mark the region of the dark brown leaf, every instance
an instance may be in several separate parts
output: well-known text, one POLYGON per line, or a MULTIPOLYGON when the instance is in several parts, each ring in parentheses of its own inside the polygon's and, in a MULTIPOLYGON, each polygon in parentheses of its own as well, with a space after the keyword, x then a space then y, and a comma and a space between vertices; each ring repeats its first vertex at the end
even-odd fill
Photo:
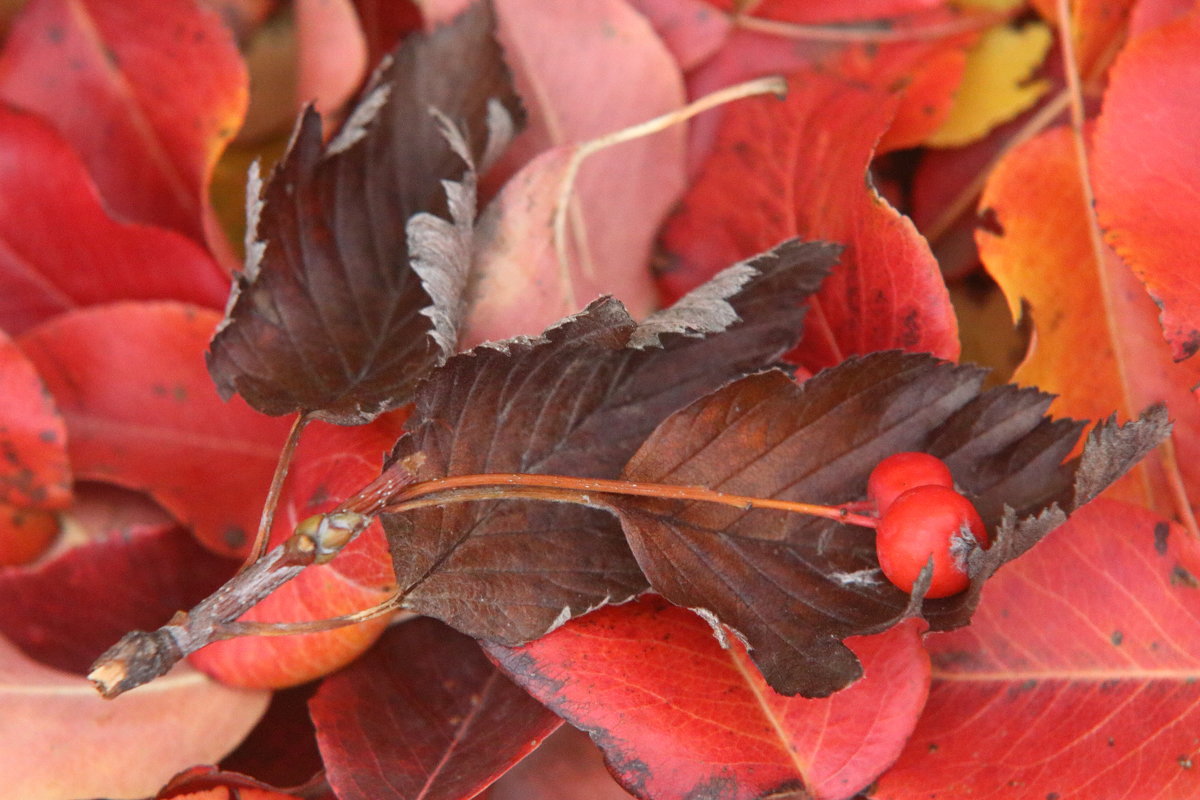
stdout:
POLYGON ((238 275, 225 322, 213 340, 208 366, 224 397, 239 392, 253 407, 272 415, 306 410, 332 422, 357 425, 405 402, 424 373, 455 350, 470 252, 475 200, 475 165, 489 160, 511 130, 518 108, 485 5, 481 3, 454 23, 431 34, 409 37, 380 69, 340 132, 323 146, 320 117, 311 108, 303 114, 287 154, 262 191, 254 171, 248 189, 248 239, 245 271, 238 275))
MULTIPOLYGON (((1042 416, 1050 398, 1034 390, 1003 387, 979 394, 982 370, 892 351, 853 359, 798 385, 779 372, 750 376, 697 402, 667 419, 646 441, 622 474, 627 480, 701 486, 735 494, 832 504, 862 499, 869 470, 884 456, 902 450, 926 450, 945 457, 961 490, 976 501, 992 533, 993 548, 972 554, 973 586, 961 595, 925 602, 894 587, 879 572, 872 529, 807 516, 683 501, 614 497, 605 500, 620 515, 633 550, 653 589, 677 604, 702 611, 736 630, 750 644, 752 656, 774 689, 786 694, 826 696, 860 677, 861 667, 841 639, 882 631, 907 616, 920 612, 940 631, 968 623, 984 579, 1004 563, 1033 545, 1078 505, 1071 490, 1077 463, 1060 466, 1079 436, 1080 424, 1067 420, 1052 421, 1042 416)), ((1108 428, 1084 450, 1083 462, 1097 464, 1089 490, 1118 476, 1166 434, 1164 415, 1157 411, 1125 428, 1108 428)))
MULTIPOLYGON (((539 341, 522 339, 482 346, 448 361, 419 391, 408 435, 399 442, 392 461, 421 453, 425 459, 416 476, 420 479, 484 472, 519 472, 613 478, 653 428, 668 415, 731 380, 774 363, 798 338, 804 312, 800 303, 813 292, 836 258, 837 248, 826 244, 789 242, 757 258, 731 268, 673 307, 637 325, 619 302, 606 298, 547 331, 539 341)), ((606 511, 580 506, 516 500, 449 504, 384 518, 400 587, 408 589, 408 606, 475 636, 514 645, 538 637, 562 622, 603 604, 626 600, 646 587, 616 521, 606 511)))

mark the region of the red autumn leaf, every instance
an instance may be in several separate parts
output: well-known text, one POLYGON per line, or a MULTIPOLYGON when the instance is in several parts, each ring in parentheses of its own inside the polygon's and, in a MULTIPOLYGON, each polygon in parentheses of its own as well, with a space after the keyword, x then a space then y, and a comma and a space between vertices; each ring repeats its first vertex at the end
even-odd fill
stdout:
POLYGON ((202 354, 221 315, 217 312, 170 302, 117 304, 80 309, 59 316, 27 333, 18 343, 38 369, 67 421, 70 460, 78 478, 111 482, 147 492, 216 552, 226 554, 244 553, 249 545, 288 425, 287 420, 267 418, 247 407, 240 399, 222 402, 205 371, 202 354))
POLYGON ((732 20, 703 0, 629 0, 629 4, 646 17, 682 69, 686 72, 698 66, 718 51, 733 28, 732 20))
POLYGON ((927 708, 904 754, 871 795, 880 800, 914 800, 931 796, 992 798, 1011 797, 1017 786, 1021 796, 1063 798, 1136 797, 1148 800, 1193 797, 1200 789, 1200 774, 1191 766, 1200 755, 1195 734, 1200 724, 1200 662, 1195 645, 1200 638, 1196 572, 1200 567, 1198 544, 1181 529, 1136 506, 1096 500, 1019 561, 1007 566, 988 584, 971 628, 928 638, 933 664, 933 683, 927 708))
POLYGON ((307 785, 288 791, 279 790, 265 782, 234 772, 226 772, 210 766, 196 766, 183 771, 174 777, 155 795, 153 800, 337 800, 327 786, 317 785, 307 785))
POLYGON ((233 39, 216 14, 189 0, 131 0, 122 3, 99 0, 33 0, 14 24, 0 59, 0 97, 47 118, 82 156, 108 207, 127 220, 170 228, 203 243, 211 234, 219 248, 220 236, 208 205, 208 182, 219 153, 240 127, 247 100, 247 76, 233 39))
POLYGON ((836 364, 851 355, 891 348, 926 351, 951 359, 958 354, 956 325, 945 287, 931 252, 910 221, 885 202, 867 183, 867 168, 874 146, 895 111, 894 97, 812 72, 793 82, 787 100, 749 99, 726 110, 717 146, 665 233, 666 246, 677 260, 663 277, 669 294, 679 291, 728 262, 793 235, 824 238, 847 245, 840 264, 815 298, 796 357, 809 370, 836 364))
POLYGON ((65 506, 71 497, 71 472, 65 449, 66 425, 33 365, 8 336, 0 331, 0 408, 0 504, 22 508, 56 509, 65 506))
MULTIPOLYGON (((826 244, 790 242, 726 271, 673 306, 637 325, 619 302, 607 297, 549 329, 538 340, 518 339, 485 345, 455 357, 433 372, 418 393, 409 432, 393 450, 392 463, 419 457, 418 478, 500 471, 613 478, 656 424, 670 413, 728 381, 771 364, 794 343, 805 312, 800 304, 813 292, 836 258, 836 248, 826 244)), ((577 505, 506 500, 498 502, 455 504, 384 516, 399 587, 404 591, 408 608, 440 619, 471 635, 517 644, 540 635, 565 620, 606 603, 628 599, 646 587, 615 520, 602 510, 577 505)))
POLYGON ((1174 421, 1175 468, 1161 462, 1161 453, 1135 468, 1135 474, 1115 488, 1121 497, 1168 513, 1176 504, 1175 488, 1164 469, 1178 469, 1187 491, 1200 489, 1200 412, 1191 389, 1200 379, 1200 362, 1173 363, 1156 320, 1157 309, 1132 274, 1105 247, 1098 259, 1089 230, 1092 221, 1080 184, 1080 171, 1069 128, 1061 127, 1047 131, 1008 153, 992 171, 980 202, 982 223, 976 234, 981 258, 1007 297, 1014 320, 1028 307, 1035 331, 1030 349, 1013 378, 1018 382, 1032 384, 1059 395, 1053 407, 1054 413, 1082 417, 1098 417, 1114 412, 1130 418, 1144 404, 1166 401, 1174 421))
POLYGON ((372 67, 378 64, 382 57, 394 48, 402 37, 422 27, 422 9, 412 0, 354 0, 354 4, 361 22, 368 45, 369 63, 372 67))
POLYGON ((1141 0, 1134 5, 1129 21, 1128 36, 1132 39, 1145 32, 1187 15, 1194 10, 1195 6, 1193 0, 1141 0))
POLYGON ((929 662, 920 643, 918 623, 910 621, 885 634, 853 640, 854 649, 867 665, 868 677, 843 692, 822 700, 783 697, 772 692, 736 640, 723 650, 709 625, 692 613, 653 596, 631 605, 602 610, 523 647, 510 649, 489 645, 489 651, 515 680, 599 744, 615 776, 635 795, 646 798, 717 796, 734 800, 779 796, 847 798, 868 784, 896 758, 915 723, 927 693, 929 662))
POLYGON ((564 245, 567 263, 561 265, 554 248, 552 218, 577 145, 678 108, 684 104, 683 76, 647 21, 620 0, 548 4, 534 0, 497 0, 499 35, 514 70, 514 82, 529 112, 529 124, 497 166, 495 178, 506 177, 524 165, 506 184, 481 221, 477 251, 475 300, 470 315, 467 345, 520 334, 532 335, 601 294, 616 295, 638 319, 653 310, 657 294, 648 267, 652 245, 662 220, 684 189, 685 131, 679 126, 593 154, 584 161, 571 189, 564 245), (572 47, 559 46, 565 38, 572 47))
POLYGON ((1093 165, 1097 212, 1108 242, 1137 273, 1160 308, 1162 326, 1177 361, 1189 357, 1200 348, 1200 290, 1200 247, 1194 234, 1198 223, 1193 189, 1200 181, 1200 163, 1189 134, 1200 122, 1194 99, 1200 91, 1200 14, 1193 13, 1135 38, 1125 47, 1111 71, 1111 78, 1095 131, 1093 165))
POLYGON ((475 166, 493 158, 492 149, 503 145, 517 111, 487 8, 479 5, 454 23, 428 35, 408 37, 378 73, 337 135, 323 144, 320 118, 310 109, 303 114, 287 153, 263 187, 252 170, 248 193, 248 244, 245 270, 238 275, 225 320, 212 341, 208 367, 223 396, 237 393, 266 414, 308 412, 342 424, 360 424, 405 403, 425 372, 457 349, 475 212, 475 166))
MULTIPOLYGON (((400 434, 403 415, 392 414, 380 417, 370 425, 347 428, 316 422, 307 427, 295 456, 288 481, 277 512, 271 541, 275 544, 286 539, 303 519, 328 510, 378 474, 385 453, 400 434)), ((193 665, 228 684, 255 687, 279 687, 303 683, 330 672, 353 660, 373 643, 387 625, 386 616, 371 621, 326 632, 276 637, 243 637, 215 643, 190 657, 193 665)), ((279 622, 315 620, 353 612, 382 602, 395 589, 395 579, 382 530, 377 522, 363 533, 330 564, 309 567, 240 618, 246 621, 279 622)))
POLYGON ((310 704, 330 784, 341 800, 456 800, 473 797, 558 727, 562 721, 505 677, 484 656, 475 642, 433 620, 417 619, 390 630, 364 658, 324 682, 310 704))
POLYGON ((35 663, 0 637, 0 732, 6 744, 0 754, 0 772, 5 778, 5 789, 11 796, 31 799, 98 796, 135 797, 154 793, 174 772, 198 762, 214 761, 231 749, 252 727, 266 707, 269 693, 227 688, 184 666, 167 676, 155 688, 135 693, 113 704, 99 697, 88 680, 35 663))
POLYGON ((54 315, 82 306, 124 299, 172 299, 220 308, 228 291, 228 279, 216 262, 197 244, 178 233, 145 225, 122 223, 111 217, 78 155, 56 131, 36 117, 0 104, 0 327, 15 335, 54 315))
MULTIPOLYGON (((1074 0, 1069 6, 1070 10, 1069 21, 1076 61, 1083 77, 1094 77, 1107 69, 1114 49, 1120 45, 1125 34, 1131 10, 1141 4, 1130 0, 1074 0)), ((1045 19, 1061 27, 1056 0, 1031 0, 1031 4, 1045 19)))
POLYGON ((33 567, 0 569, 0 595, 6 599, 0 607, 0 634, 35 659, 56 669, 84 674, 98 654, 130 628, 153 629, 178 609, 189 608, 220 585, 232 572, 236 564, 207 552, 184 530, 174 525, 142 526, 67 550, 48 561, 33 567))
POLYGON ((270 705, 255 727, 231 754, 223 759, 220 765, 222 772, 252 775, 259 780, 277 786, 298 786, 312 780, 322 772, 323 767, 315 736, 315 730, 308 709, 308 704, 317 686, 313 683, 273 692, 270 705))

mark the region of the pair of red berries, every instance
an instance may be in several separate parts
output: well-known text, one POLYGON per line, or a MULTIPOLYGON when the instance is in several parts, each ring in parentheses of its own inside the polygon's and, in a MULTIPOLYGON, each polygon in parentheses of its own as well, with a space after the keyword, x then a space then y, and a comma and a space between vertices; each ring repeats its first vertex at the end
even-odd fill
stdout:
POLYGON ((933 558, 933 576, 926 598, 946 597, 965 590, 971 581, 966 570, 966 558, 974 546, 989 547, 989 538, 983 522, 971 501, 955 490, 950 470, 942 460, 925 453, 903 452, 887 457, 876 465, 868 478, 868 498, 880 515, 875 529, 877 557, 884 575, 897 587, 910 592, 929 559, 933 558))

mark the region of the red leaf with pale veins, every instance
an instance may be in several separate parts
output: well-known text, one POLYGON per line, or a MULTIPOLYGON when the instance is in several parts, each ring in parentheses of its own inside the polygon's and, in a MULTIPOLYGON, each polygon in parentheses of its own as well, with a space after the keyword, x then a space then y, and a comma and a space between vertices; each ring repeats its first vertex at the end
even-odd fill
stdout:
POLYGON ((1161 309, 1161 323, 1177 361, 1194 355, 1200 348, 1200 244, 1194 233, 1200 223, 1194 192, 1200 181, 1200 161, 1191 135, 1200 125, 1200 114, 1194 101, 1200 90, 1200 13, 1194 13, 1138 36, 1126 46, 1113 66, 1102 112, 1096 123, 1092 164, 1097 213, 1109 243, 1138 274, 1161 309))
POLYGON ((18 341, 43 378, 67 421, 69 456, 79 478, 112 482, 149 493, 214 551, 225 555, 246 552, 289 422, 262 416, 237 399, 223 403, 207 374, 202 356, 220 313, 176 303, 119 303, 71 311, 30 331, 18 341))
POLYGON ((453 800, 472 797, 535 747, 562 723, 560 719, 515 685, 489 662, 474 641, 431 619, 417 619, 390 630, 362 660, 324 682, 310 704, 330 784, 341 800, 453 800))
POLYGON ((235 745, 255 723, 267 705, 269 693, 227 688, 186 667, 175 670, 148 691, 134 692, 117 702, 103 700, 89 681, 33 662, 5 640, 0 639, 0 733, 6 744, 0 752, 0 774, 4 775, 6 793, 17 798, 107 797, 138 797, 153 793, 176 771, 196 763, 216 760, 235 745))
POLYGON ((776 695, 765 683, 736 639, 722 650, 708 624, 690 612, 652 596, 634 604, 600 611, 520 648, 488 647, 511 677, 577 727, 584 728, 604 751, 611 770, 632 793, 644 798, 714 796, 736 800, 766 797, 846 798, 865 786, 895 759, 916 722, 927 692, 929 663, 920 642, 919 625, 914 619, 884 634, 850 640, 855 650, 868 666, 868 677, 841 693, 820 701, 776 695))
MULTIPOLYGON (((392 413, 364 426, 346 427, 314 422, 305 430, 278 507, 271 542, 277 545, 286 539, 303 519, 328 510, 378 475, 383 456, 401 433, 404 413, 392 413)), ((216 642, 190 656, 191 663, 227 684, 255 687, 280 687, 303 683, 342 667, 369 647, 385 628, 389 619, 385 616, 360 624, 319 633, 270 637, 245 637, 216 642)), ((375 522, 328 564, 308 567, 240 618, 260 622, 317 620, 349 613, 380 603, 394 591, 395 579, 387 546, 379 524, 375 522)))
POLYGON ((1195 730, 1200 729, 1200 605, 1197 601, 1200 551, 1187 533, 1144 509, 1098 499, 1023 558, 1001 570, 989 584, 970 628, 927 639, 934 665, 929 704, 904 754, 871 796, 884 800, 913 800, 930 797, 1010 798, 1018 785, 1022 797, 1057 797, 1068 800, 1102 797, 1189 798, 1200 792, 1200 772, 1191 766, 1200 756, 1195 730))
POLYGON ((221 236, 208 205, 208 181, 218 156, 243 121, 248 96, 246 71, 231 35, 215 13, 190 0, 132 0, 117 3, 100 0, 34 0, 15 23, 0 61, 0 97, 47 118, 81 154, 109 207, 127 219, 171 228, 203 243, 209 233, 221 236))
POLYGON ((143 526, 68 550, 35 567, 0 569, 0 633, 30 656, 57 669, 86 674, 97 655, 131 628, 153 630, 177 610, 189 608, 216 588, 233 572, 236 564, 207 552, 183 529, 173 526, 143 526))
POLYGON ((66 425, 33 365, 10 338, 0 330, 0 424, 0 503, 21 508, 51 509, 64 507, 70 501, 72 476, 65 447, 66 425))
POLYGON ((111 217, 78 155, 56 131, 37 117, 0 104, 0 327, 15 335, 54 315, 81 306, 125 299, 172 299, 220 308, 228 291, 229 279, 207 252, 183 235, 160 228, 119 222, 111 217))
POLYGON ((957 328, 945 286, 928 245, 909 220, 885 202, 867 183, 867 168, 877 140, 886 128, 897 105, 893 95, 808 72, 794 81, 787 100, 751 99, 726 109, 717 146, 663 236, 677 263, 663 276, 667 292, 673 293, 714 272, 723 265, 793 235, 826 239, 847 245, 840 266, 823 285, 806 320, 805 337, 794 355, 809 370, 832 365, 851 355, 892 348, 927 351, 952 360, 958 353, 957 328))

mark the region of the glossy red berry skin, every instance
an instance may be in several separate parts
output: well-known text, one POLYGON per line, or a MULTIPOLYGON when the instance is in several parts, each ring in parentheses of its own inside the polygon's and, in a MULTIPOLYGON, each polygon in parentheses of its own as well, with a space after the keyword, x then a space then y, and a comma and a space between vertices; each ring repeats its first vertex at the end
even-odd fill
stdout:
POLYGON ((872 471, 868 479, 868 500, 875 504, 878 513, 882 515, 902 493, 918 486, 934 485, 953 489, 954 483, 949 469, 941 459, 923 452, 899 452, 881 460, 872 471))
POLYGON ((966 589, 970 582, 965 569, 965 558, 971 548, 971 542, 961 534, 964 524, 979 545, 986 548, 989 544, 987 531, 978 513, 970 501, 954 490, 943 486, 925 485, 908 490, 894 501, 880 519, 876 529, 876 547, 878 560, 885 576, 900 589, 910 592, 929 558, 933 557, 933 576, 926 598, 948 597, 966 589))

